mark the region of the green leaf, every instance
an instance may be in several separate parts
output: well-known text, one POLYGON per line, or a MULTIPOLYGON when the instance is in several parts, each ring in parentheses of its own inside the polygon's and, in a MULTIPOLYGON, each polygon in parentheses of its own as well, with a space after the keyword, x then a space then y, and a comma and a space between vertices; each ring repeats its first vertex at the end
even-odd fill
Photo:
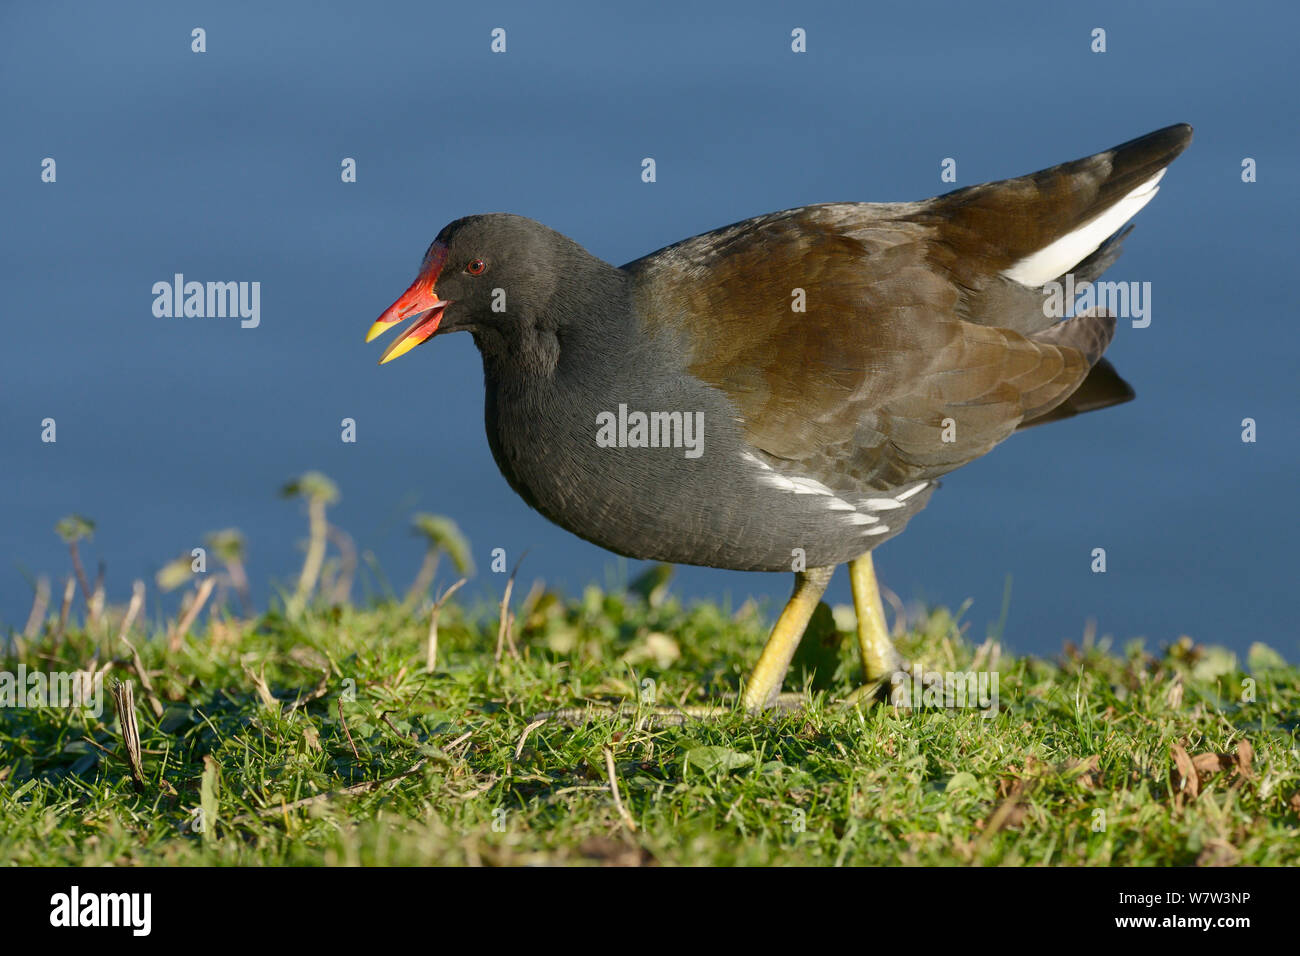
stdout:
POLYGON ((944 792, 949 793, 960 791, 973 790, 978 789, 978 779, 972 774, 968 772, 958 772, 948 779, 944 792))
POLYGON ((751 755, 720 746, 699 746, 687 751, 684 758, 686 764, 706 772, 718 771, 727 772, 752 765, 755 760, 751 755))
POLYGON ((281 490, 281 495, 288 498, 297 497, 321 500, 330 505, 339 499, 339 493, 337 485, 321 472, 309 471, 285 484, 281 490))
POLYGON ((429 548, 434 551, 442 551, 449 555, 458 573, 464 575, 473 573, 474 566, 468 541, 454 521, 446 517, 422 512, 412 516, 412 528, 415 533, 425 538, 429 548))
POLYGON ((56 524, 55 531, 65 542, 70 544, 83 538, 90 539, 93 535, 95 524, 92 520, 79 515, 73 514, 60 519, 56 524))
POLYGON ((182 555, 163 566, 156 574, 155 581, 160 590, 169 592, 188 583, 194 576, 192 569, 193 559, 188 555, 182 555))
POLYGON ((1200 680, 1211 681, 1217 678, 1236 671, 1237 667, 1237 658, 1235 654, 1226 648, 1220 646, 1213 645, 1204 647, 1203 656, 1195 664, 1192 669, 1193 677, 1200 680))
POLYGON ((1255 642, 1249 647, 1247 662, 1248 670, 1254 674, 1266 673, 1272 671, 1286 670, 1288 666, 1284 658, 1276 650, 1261 642, 1255 642))
POLYGON ((208 548, 224 562, 235 560, 242 561, 245 553, 245 538, 238 529, 230 528, 211 533, 204 538, 208 548))

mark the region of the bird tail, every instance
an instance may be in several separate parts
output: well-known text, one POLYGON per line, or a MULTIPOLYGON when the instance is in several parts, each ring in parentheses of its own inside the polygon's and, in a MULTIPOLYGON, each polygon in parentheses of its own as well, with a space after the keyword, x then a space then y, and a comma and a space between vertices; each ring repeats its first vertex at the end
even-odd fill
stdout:
POLYGON ((1050 422, 1132 400, 1136 393, 1101 356, 1114 335, 1115 319, 1104 311, 1085 312, 1064 321, 1052 321, 1043 308, 1044 286, 1071 273, 1077 284, 1096 281, 1119 256, 1123 241, 1133 227, 1124 225, 1154 198, 1167 167, 1191 143, 1192 127, 1178 123, 1096 154, 1017 178, 973 186, 945 194, 927 203, 921 217, 941 223, 945 242, 954 254, 945 265, 972 294, 966 310, 973 321, 1014 327, 1034 340, 1076 350, 1086 357, 1091 368, 1075 390, 1057 404, 1029 409, 1020 429, 1050 422))
POLYGON ((1061 403, 1046 413, 1022 421, 1017 430, 1058 421, 1132 400, 1135 396, 1134 390, 1118 373, 1110 362, 1104 358, 1097 361, 1077 389, 1061 403))
POLYGON ((1023 286, 1036 289, 1086 264, 1088 272, 1098 276, 1119 252, 1117 232, 1154 197, 1166 168, 1191 142, 1192 127, 1178 123, 1097 154, 1021 177, 972 186, 939 196, 927 203, 926 216, 934 216, 945 223, 945 239, 959 247, 967 236, 975 256, 970 265, 985 275, 995 271, 1023 286))

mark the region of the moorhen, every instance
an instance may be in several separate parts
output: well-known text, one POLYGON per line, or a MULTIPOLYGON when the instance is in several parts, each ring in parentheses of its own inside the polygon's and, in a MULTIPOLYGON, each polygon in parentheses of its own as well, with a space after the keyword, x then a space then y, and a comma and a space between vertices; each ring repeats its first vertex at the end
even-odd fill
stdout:
POLYGON ((941 476, 984 454, 1019 429, 1127 401, 1134 393, 1102 356, 1115 331, 1115 316, 1093 309, 1064 320, 1050 308, 1053 281, 1092 282, 1117 258, 1123 225, 1153 198, 1166 167, 1190 143, 1192 128, 1176 124, 1095 155, 1019 178, 972 186, 919 202, 817 204, 763 215, 690 238, 617 268, 538 222, 505 213, 467 216, 445 226, 428 249, 415 282, 372 324, 367 342, 408 317, 416 320, 381 356, 386 363, 439 333, 469 331, 483 358, 488 443, 504 477, 532 508, 588 541, 628 557, 730 569, 796 572, 795 589, 743 691, 743 704, 752 711, 773 705, 800 638, 836 566, 848 562, 866 680, 878 684, 901 665, 886 630, 870 553, 923 509, 941 476))

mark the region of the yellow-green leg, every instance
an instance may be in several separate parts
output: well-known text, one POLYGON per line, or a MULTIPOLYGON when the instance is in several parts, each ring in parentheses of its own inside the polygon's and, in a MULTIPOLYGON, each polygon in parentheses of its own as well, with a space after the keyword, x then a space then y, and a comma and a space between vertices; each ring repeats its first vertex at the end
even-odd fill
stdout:
POLYGON ((757 663, 746 684, 742 700, 744 707, 751 712, 765 709, 777 703, 782 684, 800 640, 834 572, 834 566, 796 572, 796 582, 792 596, 781 614, 757 663))
MULTIPOLYGON (((802 694, 781 694, 781 687, 799 643, 834 573, 834 566, 797 571, 794 591, 778 619, 759 659, 745 685, 741 701, 747 711, 758 712, 771 708, 794 709, 807 703, 802 694)), ((730 712, 726 706, 686 706, 682 707, 655 707, 648 716, 656 725, 681 723, 691 719, 721 718, 730 712)), ((534 719, 553 719, 566 723, 579 723, 599 713, 612 712, 612 707, 588 707, 552 711, 537 715, 534 719)), ((893 650, 883 629, 883 614, 877 609, 876 619, 880 622, 879 633, 888 649, 893 650)), ((893 662, 887 654, 877 659, 893 662)), ((857 602, 858 591, 855 583, 854 597, 857 602)), ((870 568, 870 557, 866 556, 868 572, 870 568)), ((874 600, 879 610, 878 593, 874 600)), ((870 584, 874 589, 874 576, 870 584)))
POLYGON ((902 659, 889 636, 871 554, 869 552, 849 562, 850 582, 857 620, 858 643, 865 674, 865 685, 853 693, 849 700, 854 701, 870 697, 902 666, 902 659))

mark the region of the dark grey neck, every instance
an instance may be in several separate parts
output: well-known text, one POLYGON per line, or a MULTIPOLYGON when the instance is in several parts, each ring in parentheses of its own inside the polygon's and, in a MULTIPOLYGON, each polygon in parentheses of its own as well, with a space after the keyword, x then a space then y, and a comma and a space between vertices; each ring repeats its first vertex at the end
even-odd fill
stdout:
POLYGON ((625 272, 588 254, 575 245, 546 271, 558 278, 546 296, 539 296, 535 313, 514 315, 499 329, 475 329, 474 336, 484 364, 486 429, 490 446, 504 476, 529 504, 544 511, 535 493, 539 477, 560 467, 550 457, 571 447, 594 442, 596 412, 609 406, 635 372, 629 365, 639 345, 638 324, 632 305, 632 281, 625 272))
POLYGON ((522 313, 508 317, 500 327, 475 330, 474 337, 483 359, 487 391, 505 397, 523 399, 529 393, 564 390, 566 379, 595 370, 616 368, 638 341, 637 322, 632 308, 631 277, 624 271, 594 257, 575 245, 554 267, 557 278, 549 295, 522 313))

